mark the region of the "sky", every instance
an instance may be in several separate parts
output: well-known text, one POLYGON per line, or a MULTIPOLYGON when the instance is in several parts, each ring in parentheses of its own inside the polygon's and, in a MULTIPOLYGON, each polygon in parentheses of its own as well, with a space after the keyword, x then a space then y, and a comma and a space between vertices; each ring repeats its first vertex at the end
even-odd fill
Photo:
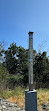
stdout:
POLYGON ((4 41, 6 44, 5 48, 7 49, 10 45, 10 44, 14 42, 14 44, 15 42, 17 46, 21 46, 20 45, 26 49, 28 48, 29 44, 28 40, 29 42, 29 38, 28 33, 30 31, 34 32, 33 37, 33 47, 37 52, 40 51, 46 51, 48 56, 49 56, 49 0, 0 0, 0 41, 4 41))

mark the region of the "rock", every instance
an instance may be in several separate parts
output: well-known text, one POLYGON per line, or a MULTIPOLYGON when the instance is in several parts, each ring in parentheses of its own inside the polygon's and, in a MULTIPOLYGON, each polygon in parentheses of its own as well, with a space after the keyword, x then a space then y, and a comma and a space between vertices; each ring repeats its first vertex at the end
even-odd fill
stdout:
POLYGON ((15 104, 11 102, 9 102, 5 99, 0 99, 0 111, 25 111, 25 109, 23 108, 18 107, 17 104, 15 104))
POLYGON ((0 109, 1 111, 2 107, 0 104, 0 109))
POLYGON ((2 104, 2 108, 5 109, 7 107, 3 105, 2 104))

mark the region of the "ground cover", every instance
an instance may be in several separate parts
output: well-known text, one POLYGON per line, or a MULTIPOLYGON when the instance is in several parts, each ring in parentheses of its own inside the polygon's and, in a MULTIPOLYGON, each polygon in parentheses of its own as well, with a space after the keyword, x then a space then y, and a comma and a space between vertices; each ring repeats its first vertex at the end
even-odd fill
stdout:
MULTIPOLYGON (((0 98, 2 98, 6 99, 11 102, 13 102, 17 104, 21 107, 25 107, 25 88, 23 87, 17 87, 13 90, 7 90, 0 92, 0 98)), ((45 89, 40 89, 38 90, 37 91, 37 102, 38 106, 42 106, 42 104, 49 103, 49 90, 45 89)))

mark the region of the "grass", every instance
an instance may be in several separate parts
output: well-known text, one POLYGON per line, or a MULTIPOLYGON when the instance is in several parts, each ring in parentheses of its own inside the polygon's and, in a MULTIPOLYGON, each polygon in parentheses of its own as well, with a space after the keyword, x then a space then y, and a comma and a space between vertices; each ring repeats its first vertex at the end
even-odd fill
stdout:
POLYGON ((39 105, 47 103, 49 103, 49 90, 45 89, 40 89, 37 91, 37 95, 38 105, 39 105))
MULTIPOLYGON (((25 88, 20 87, 16 87, 15 89, 11 91, 7 90, 6 90, 2 92, 0 92, 0 98, 2 98, 6 99, 11 102, 13 102, 17 104, 21 107, 24 107, 25 105, 25 88)), ((46 104, 44 103, 49 103, 49 90, 45 89, 40 89, 38 90, 37 91, 37 101, 38 105, 42 105, 43 103, 46 104)))

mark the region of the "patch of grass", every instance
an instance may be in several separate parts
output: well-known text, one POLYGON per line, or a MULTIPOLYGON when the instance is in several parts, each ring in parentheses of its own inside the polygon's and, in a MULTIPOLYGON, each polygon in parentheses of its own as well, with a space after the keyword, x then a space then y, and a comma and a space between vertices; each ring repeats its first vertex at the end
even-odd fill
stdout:
POLYGON ((17 87, 13 90, 10 91, 10 90, 1 91, 0 94, 0 98, 2 98, 6 99, 10 97, 19 96, 20 95, 24 95, 25 91, 25 88, 23 88, 19 86, 20 87, 17 87))
POLYGON ((38 102, 37 100, 38 104, 39 105, 43 105, 41 104, 49 103, 49 90, 45 89, 39 89, 37 92, 37 98, 38 102))
POLYGON ((12 96, 12 91, 4 90, 6 91, 1 91, 0 94, 0 98, 2 98, 6 99, 12 96))
POLYGON ((19 86, 20 87, 16 87, 12 92, 13 97, 15 95, 16 96, 20 95, 24 95, 25 91, 25 88, 23 88, 19 86))

